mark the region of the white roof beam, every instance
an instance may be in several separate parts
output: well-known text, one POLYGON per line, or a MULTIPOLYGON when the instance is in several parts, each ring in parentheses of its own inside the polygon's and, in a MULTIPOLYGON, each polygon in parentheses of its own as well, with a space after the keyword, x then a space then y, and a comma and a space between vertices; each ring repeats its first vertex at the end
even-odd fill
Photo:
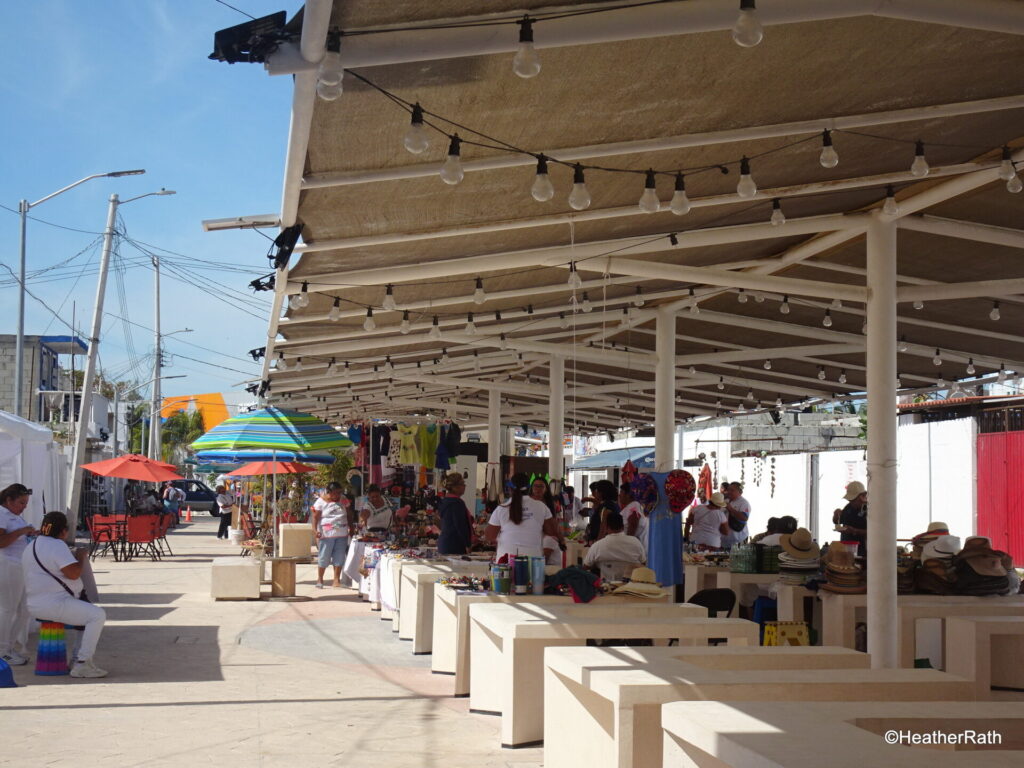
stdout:
POLYGON ((902 286, 897 289, 897 301, 901 302, 958 299, 1011 295, 1024 291, 1024 278, 1014 278, 1010 279, 977 281, 972 282, 950 283, 931 286, 902 286))
POLYGON ((903 217, 898 224, 899 228, 946 237, 962 239, 1015 248, 1024 248, 1024 230, 1001 227, 928 215, 903 217))

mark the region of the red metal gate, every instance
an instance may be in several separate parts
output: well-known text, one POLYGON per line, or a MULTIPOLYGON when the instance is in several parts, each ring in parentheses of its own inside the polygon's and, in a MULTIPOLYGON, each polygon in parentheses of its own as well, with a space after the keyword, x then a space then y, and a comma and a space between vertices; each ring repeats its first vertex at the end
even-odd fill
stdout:
POLYGON ((990 537, 995 548, 1005 551, 1012 555, 1015 565, 1024 562, 1024 431, 979 433, 977 443, 977 488, 978 534, 990 537))

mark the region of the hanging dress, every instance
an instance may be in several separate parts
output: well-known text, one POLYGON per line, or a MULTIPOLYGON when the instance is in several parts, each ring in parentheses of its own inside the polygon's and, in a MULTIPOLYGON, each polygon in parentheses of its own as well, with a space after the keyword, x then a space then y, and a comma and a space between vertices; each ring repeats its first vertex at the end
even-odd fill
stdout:
POLYGON ((399 425, 400 451, 399 455, 401 464, 406 465, 413 465, 418 463, 419 457, 416 442, 416 438, 418 430, 417 425, 403 425, 399 425))
POLYGON ((435 467, 437 449, 440 438, 440 429, 439 425, 435 423, 420 425, 419 431, 420 461, 424 468, 429 470, 435 467))
MULTIPOLYGON (((679 584, 683 583, 682 552, 682 518, 680 514, 673 512, 668 495, 665 490, 665 481, 671 473, 651 472, 647 475, 655 481, 658 492, 658 500, 649 517, 648 566, 656 572, 658 582, 664 586, 679 584)), ((677 506, 680 500, 677 492, 673 488, 673 503, 677 506)))

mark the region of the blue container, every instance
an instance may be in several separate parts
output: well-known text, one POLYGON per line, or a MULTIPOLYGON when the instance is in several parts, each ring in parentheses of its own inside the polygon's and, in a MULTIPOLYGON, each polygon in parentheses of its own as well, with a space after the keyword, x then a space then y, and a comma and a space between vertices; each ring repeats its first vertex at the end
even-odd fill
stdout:
POLYGON ((538 556, 530 556, 530 563, 532 590, 534 595, 541 595, 544 593, 545 581, 545 558, 538 556))
POLYGON ((528 594, 530 581, 530 560, 529 556, 523 555, 516 555, 513 560, 513 585, 514 593, 520 595, 528 594))

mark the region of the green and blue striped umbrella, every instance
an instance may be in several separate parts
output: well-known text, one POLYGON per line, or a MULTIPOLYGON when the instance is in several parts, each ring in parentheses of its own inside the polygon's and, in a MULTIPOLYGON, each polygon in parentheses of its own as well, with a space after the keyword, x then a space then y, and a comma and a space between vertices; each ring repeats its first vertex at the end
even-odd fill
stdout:
POLYGON ((305 454, 320 453, 333 449, 350 446, 352 441, 325 422, 310 414, 270 407, 227 419, 207 432, 190 446, 196 451, 231 451, 260 449, 271 451, 294 452, 305 454))

